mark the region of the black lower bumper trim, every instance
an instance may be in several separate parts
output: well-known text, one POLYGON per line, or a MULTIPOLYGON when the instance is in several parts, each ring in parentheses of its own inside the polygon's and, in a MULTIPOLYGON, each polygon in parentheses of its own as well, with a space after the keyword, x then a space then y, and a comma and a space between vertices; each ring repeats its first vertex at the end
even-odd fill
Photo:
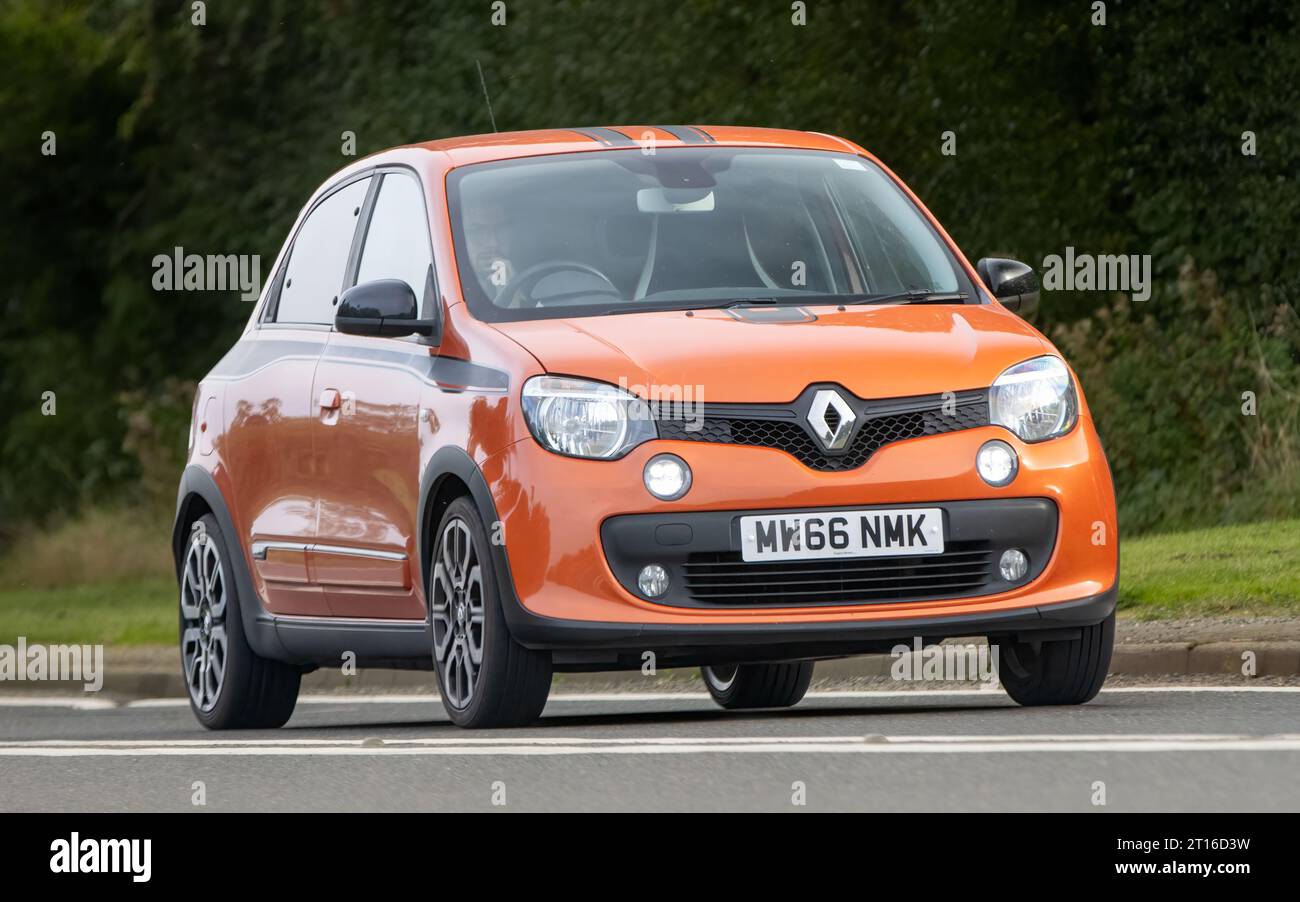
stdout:
POLYGON ((613 653, 655 651, 670 660, 683 657, 708 659, 710 650, 729 657, 757 660, 833 657, 886 651, 895 644, 921 637, 926 643, 954 637, 1019 635, 1045 631, 1060 632, 1100 623, 1115 611, 1118 585, 1098 595, 1072 601, 1013 610, 884 621, 858 621, 819 623, 734 624, 628 624, 563 620, 540 617, 521 609, 515 611, 510 623, 512 636, 524 646, 555 651, 601 650, 613 653))

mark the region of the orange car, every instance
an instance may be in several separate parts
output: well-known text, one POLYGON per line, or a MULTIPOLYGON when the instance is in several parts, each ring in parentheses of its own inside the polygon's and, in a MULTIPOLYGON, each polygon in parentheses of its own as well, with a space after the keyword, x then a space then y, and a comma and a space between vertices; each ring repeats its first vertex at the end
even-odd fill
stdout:
POLYGON ((742 127, 641 126, 550 130, 443 140, 394 149, 354 163, 326 181, 301 211, 241 338, 199 385, 172 541, 180 585, 181 655, 195 715, 208 728, 280 726, 292 714, 302 674, 323 665, 435 669, 449 718, 467 728, 530 722, 543 711, 553 672, 701 666, 711 695, 726 708, 790 706, 804 696, 816 660, 889 650, 898 643, 986 635, 1000 652, 1002 685, 1021 704, 1081 704, 1100 690, 1112 651, 1117 580, 1117 518, 1109 469, 1076 378, 1051 343, 1018 316, 1038 301, 1038 279, 1027 265, 997 258, 972 266, 906 186, 861 147, 830 135, 742 127))

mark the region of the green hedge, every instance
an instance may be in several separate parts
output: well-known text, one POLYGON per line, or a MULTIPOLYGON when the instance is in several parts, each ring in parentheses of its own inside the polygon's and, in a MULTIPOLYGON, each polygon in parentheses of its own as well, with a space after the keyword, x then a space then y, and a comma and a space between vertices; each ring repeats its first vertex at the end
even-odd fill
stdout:
POLYGON ((249 310, 234 294, 153 293, 151 259, 177 246, 199 253, 258 253, 268 265, 306 194, 348 160, 340 154, 342 131, 355 131, 359 154, 414 140, 491 130, 478 74, 481 67, 501 129, 608 123, 736 123, 785 126, 845 134, 875 151, 915 188, 972 259, 998 252, 1036 263, 1069 245, 1083 252, 1152 254, 1157 291, 1142 310, 1127 310, 1100 294, 1053 293, 1045 298, 1044 329, 1062 329, 1111 450, 1128 527, 1153 528, 1269 514, 1281 509, 1274 446, 1294 443, 1293 420, 1274 416, 1287 395, 1272 395, 1252 422, 1238 416, 1240 390, 1296 386, 1295 336, 1277 307, 1293 305, 1300 280, 1300 246, 1291 234, 1300 216, 1300 119, 1294 112, 1300 65, 1296 6, 1259 2, 1109 2, 1105 26, 1092 25, 1092 3, 809 0, 806 26, 795 26, 787 0, 569 0, 507 0, 505 26, 492 25, 492 3, 343 0, 222 0, 206 3, 206 25, 193 26, 189 0, 0 0, 0 47, 7 73, 0 85, 5 216, 0 219, 0 260, 8 285, 0 338, 0 530, 116 496, 133 496, 163 459, 179 460, 185 434, 160 427, 187 417, 179 386, 210 368, 237 333, 249 310), (1179 268, 1188 258, 1215 277, 1228 314, 1210 321, 1177 290, 1179 268), (38 153, 46 129, 57 133, 57 157, 38 153), (40 415, 44 391, 57 392, 57 417, 40 415), (1256 132, 1257 156, 1241 154, 1242 131, 1256 132), (1259 342, 1269 377, 1251 374, 1259 342), (946 131, 956 134, 956 156, 940 153, 946 131), (141 434, 165 445, 145 453, 141 434))

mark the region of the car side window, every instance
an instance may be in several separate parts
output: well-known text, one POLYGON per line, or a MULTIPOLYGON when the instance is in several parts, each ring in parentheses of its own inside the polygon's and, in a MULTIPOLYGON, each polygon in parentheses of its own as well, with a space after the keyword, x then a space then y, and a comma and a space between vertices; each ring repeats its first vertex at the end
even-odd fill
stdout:
MULTIPOLYGON (((388 173, 383 177, 365 238, 356 280, 357 284, 378 279, 400 279, 406 281, 419 301, 423 302, 427 275, 432 259, 426 211, 420 183, 412 176, 402 173, 388 173)), ((421 314, 428 317, 428 310, 421 314)))
POLYGON ((328 324, 333 323, 335 305, 341 290, 358 219, 371 179, 364 178, 350 184, 330 195, 311 211, 295 237, 281 287, 275 319, 280 323, 328 324))

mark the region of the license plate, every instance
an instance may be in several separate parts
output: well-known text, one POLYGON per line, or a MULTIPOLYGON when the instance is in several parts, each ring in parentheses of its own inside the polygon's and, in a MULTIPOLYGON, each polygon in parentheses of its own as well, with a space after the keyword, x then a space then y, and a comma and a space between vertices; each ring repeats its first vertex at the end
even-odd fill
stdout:
POLYGON ((941 554, 944 550, 943 517, 939 508, 856 510, 746 516, 740 520, 742 558, 745 562, 941 554))

